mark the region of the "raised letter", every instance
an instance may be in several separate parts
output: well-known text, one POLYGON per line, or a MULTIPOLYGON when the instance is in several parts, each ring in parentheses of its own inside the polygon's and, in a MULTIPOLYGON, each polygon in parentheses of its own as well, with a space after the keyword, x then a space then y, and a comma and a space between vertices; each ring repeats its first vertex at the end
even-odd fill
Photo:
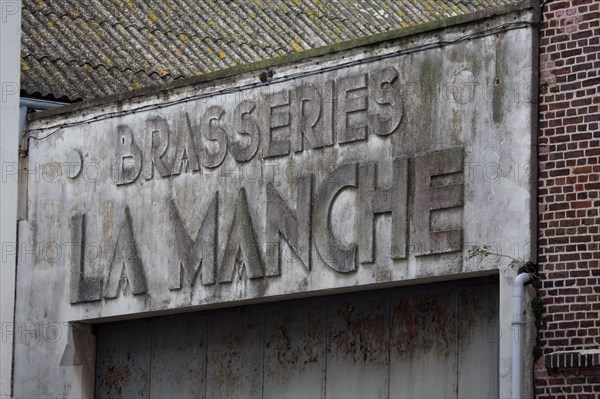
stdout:
POLYGON ((163 117, 150 117, 146 122, 143 166, 145 178, 148 180, 153 178, 154 167, 155 165, 161 177, 169 176, 170 173, 162 158, 167 150, 169 143, 169 135, 170 133, 167 121, 163 117))
POLYGON ((241 162, 246 162, 253 158, 257 151, 260 139, 260 132, 256 120, 251 117, 252 111, 256 108, 256 104, 252 101, 246 100, 239 103, 235 109, 233 119, 234 131, 240 135, 249 136, 249 140, 247 145, 242 145, 240 141, 233 141, 230 146, 230 151, 236 161, 241 162))
POLYGON ((324 146, 322 134, 315 132, 314 128, 318 121, 321 113, 321 96, 319 92, 315 87, 309 86, 298 86, 292 93, 291 116, 292 114, 292 145, 293 151, 298 152, 302 151, 306 142, 306 149, 319 148, 324 146))
MULTIPOLYGON (((286 139, 275 140, 272 134, 285 127, 289 127, 290 121, 290 117, 289 110, 275 110, 278 108, 289 107, 289 92, 287 90, 268 96, 266 111, 268 128, 265 136, 263 153, 265 157, 272 157, 290 154, 290 142, 289 138, 286 139)), ((287 135, 289 137, 289 131, 287 135)))
POLYGON ((116 132, 116 137, 117 141, 115 149, 116 154, 115 177, 115 181, 116 185, 122 185, 134 182, 138 177, 141 171, 142 159, 141 151, 134 141, 133 134, 130 127, 126 125, 118 125, 116 132))
POLYGON ((225 112, 223 108, 219 106, 211 106, 206 110, 202 120, 201 128, 202 136, 211 141, 217 142, 218 150, 213 153, 203 146, 200 152, 200 158, 203 166, 210 168, 218 167, 223 161, 225 157, 227 148, 227 135, 225 130, 221 126, 217 125, 225 112))
POLYGON ((245 189, 241 188, 239 194, 238 200, 229 232, 223 260, 219 272, 219 283, 232 282, 236 268, 239 276, 241 276, 242 266, 236 267, 238 258, 244 264, 247 276, 252 279, 253 278, 264 277, 264 272, 258 244, 256 239, 252 222, 248 208, 245 189))
POLYGON ((372 163, 361 165, 359 169, 359 219, 359 262, 364 263, 374 262, 374 214, 392 213, 391 250, 391 258, 396 259, 406 258, 407 230, 407 194, 408 190, 407 159, 398 158, 393 161, 393 172, 392 187, 385 189, 377 189, 377 169, 376 164, 372 163))
POLYGON ((334 94, 334 86, 333 81, 328 81, 323 84, 322 89, 323 90, 322 101, 323 106, 322 119, 323 127, 322 125, 323 132, 322 130, 323 144, 325 146, 329 146, 333 145, 333 116, 334 94))
POLYGON ((122 290, 125 282, 128 283, 134 295, 143 294, 147 292, 146 278, 133 231, 129 208, 125 206, 124 217, 118 234, 114 252, 111 263, 107 282, 104 288, 104 298, 108 299, 117 297, 122 290))
POLYGON ((268 244, 273 244, 273 250, 268 252, 266 266, 266 276, 280 275, 280 257, 279 232, 298 256, 307 270, 310 270, 310 260, 311 246, 310 237, 311 217, 312 175, 297 179, 296 214, 287 206, 286 202, 271 183, 267 183, 267 220, 266 239, 268 244))
POLYGON ((361 121, 352 125, 349 120, 354 113, 367 110, 367 98, 364 89, 362 95, 353 94, 350 98, 349 93, 367 88, 366 78, 366 74, 340 78, 337 83, 337 108, 336 106, 337 139, 339 143, 346 143, 365 139, 367 136, 367 116, 351 119, 358 119, 361 121))
POLYGON ((415 234, 412 242, 415 248, 414 255, 424 255, 457 251, 462 249, 462 229, 451 229, 443 231, 433 230, 431 220, 431 211, 439 211, 463 206, 463 185, 462 181, 463 161, 463 149, 451 149, 420 156, 415 159, 415 179, 414 212, 415 234))
POLYGON ((85 253, 85 215, 78 214, 71 217, 71 262, 70 285, 70 301, 72 304, 100 300, 101 294, 101 279, 97 277, 84 277, 85 253))
POLYGON ((378 104, 391 106, 390 116, 386 118, 382 117, 378 114, 369 115, 369 131, 379 135, 388 135, 394 132, 400 124, 403 114, 403 104, 400 90, 396 87, 398 75, 396 68, 386 68, 369 74, 369 88, 371 92, 368 96, 378 104))
POLYGON ((177 175, 181 173, 183 159, 186 159, 186 171, 188 166, 189 166, 192 171, 199 171, 199 166, 194 141, 191 134, 191 125, 189 119, 188 114, 184 113, 177 118, 175 124, 176 148, 176 154, 172 169, 172 175, 177 175))
POLYGON ((326 177, 322 184, 316 201, 313 226, 314 231, 315 243, 321 257, 328 266, 337 271, 345 273, 356 270, 356 244, 348 248, 340 244, 333 234, 330 223, 330 213, 336 196, 344 187, 356 187, 357 173, 357 164, 348 164, 340 167, 326 177))
POLYGON ((182 288, 182 269, 185 273, 186 280, 189 282, 189 286, 193 286, 197 274, 202 266, 201 279, 203 285, 215 284, 217 239, 218 197, 218 193, 217 191, 205 214, 200 227, 194 240, 189 236, 185 228, 183 221, 173 199, 170 202, 170 217, 173 229, 176 249, 179 256, 176 262, 170 264, 169 277, 169 289, 173 290, 182 288))

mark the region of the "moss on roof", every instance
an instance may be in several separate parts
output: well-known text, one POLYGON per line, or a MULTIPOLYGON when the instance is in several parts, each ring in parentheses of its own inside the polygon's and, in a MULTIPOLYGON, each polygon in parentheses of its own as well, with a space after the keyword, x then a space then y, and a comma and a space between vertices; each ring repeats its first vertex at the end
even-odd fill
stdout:
POLYGON ((74 101, 94 98, 216 71, 393 31, 517 2, 513 0, 326 0, 204 0, 23 0, 22 21, 22 54, 21 87, 24 95, 74 101))

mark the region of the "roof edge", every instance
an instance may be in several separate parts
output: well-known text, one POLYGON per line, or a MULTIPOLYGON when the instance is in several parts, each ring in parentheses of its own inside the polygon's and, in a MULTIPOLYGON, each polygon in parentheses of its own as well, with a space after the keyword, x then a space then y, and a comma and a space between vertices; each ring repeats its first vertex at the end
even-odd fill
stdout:
POLYGON ((78 111, 107 104, 112 104, 132 99, 161 93, 188 86, 192 86, 255 71, 263 70, 353 49, 423 33, 501 15, 528 9, 538 9, 539 5, 536 0, 522 0, 517 2, 434 21, 409 27, 394 30, 299 52, 224 69, 211 72, 202 75, 180 79, 167 83, 151 85, 138 89, 125 91, 60 107, 29 114, 27 120, 32 121, 78 111))

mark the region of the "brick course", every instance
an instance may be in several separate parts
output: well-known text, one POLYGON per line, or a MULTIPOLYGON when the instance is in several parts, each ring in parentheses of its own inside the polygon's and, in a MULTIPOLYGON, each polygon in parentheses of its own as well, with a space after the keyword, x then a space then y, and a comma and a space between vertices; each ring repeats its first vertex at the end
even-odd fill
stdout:
POLYGON ((544 322, 539 330, 539 341, 544 354, 535 364, 535 392, 537 398, 600 398, 600 203, 600 72, 600 0, 549 1, 544 5, 540 34, 539 152, 538 206, 539 210, 538 259, 542 283, 539 293, 545 304, 544 322))

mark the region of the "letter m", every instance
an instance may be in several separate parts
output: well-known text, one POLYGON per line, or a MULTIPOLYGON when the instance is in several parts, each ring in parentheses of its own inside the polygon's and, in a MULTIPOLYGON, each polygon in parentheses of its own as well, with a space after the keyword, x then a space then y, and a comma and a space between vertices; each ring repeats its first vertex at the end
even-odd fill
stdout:
POLYGON ((182 288, 185 279, 188 286, 192 287, 202 266, 201 279, 203 285, 215 284, 216 278, 217 229, 218 207, 218 191, 209 205, 195 239, 190 238, 186 230, 183 221, 174 201, 170 201, 170 216, 177 255, 176 261, 169 264, 169 289, 174 290, 182 288))

